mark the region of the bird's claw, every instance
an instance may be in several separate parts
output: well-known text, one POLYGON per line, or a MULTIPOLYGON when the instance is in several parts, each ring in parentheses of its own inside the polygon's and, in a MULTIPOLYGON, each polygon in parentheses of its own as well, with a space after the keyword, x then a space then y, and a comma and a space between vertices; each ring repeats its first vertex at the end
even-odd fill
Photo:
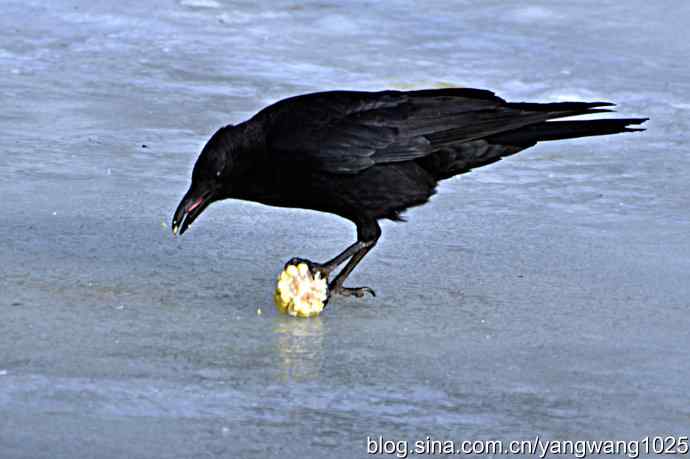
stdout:
MULTIPOLYGON (((358 287, 352 288, 336 285, 336 280, 329 285, 329 296, 338 295, 348 297, 355 296, 353 297, 361 298, 370 293, 372 297, 376 297, 375 291, 369 287, 358 287)), ((285 269, 292 264, 296 266, 304 262, 312 273, 319 273, 327 280, 329 275, 333 268, 327 264, 316 263, 310 260, 297 257, 294 257, 285 264, 285 269)))
POLYGON ((331 295, 339 295, 347 297, 354 296, 358 298, 362 298, 365 294, 370 293, 373 297, 377 297, 375 291, 369 287, 358 287, 354 288, 342 287, 332 287, 330 291, 331 295))
POLYGON ((286 268, 290 265, 294 265, 296 266, 301 263, 305 263, 309 268, 312 273, 321 273, 322 277, 327 279, 330 272, 326 265, 320 263, 314 262, 310 260, 297 257, 294 257, 286 263, 284 268, 286 268))
POLYGON ((304 259, 298 257, 294 257, 285 263, 284 269, 291 265, 297 266, 301 263, 304 263, 311 268, 313 264, 310 260, 304 259))

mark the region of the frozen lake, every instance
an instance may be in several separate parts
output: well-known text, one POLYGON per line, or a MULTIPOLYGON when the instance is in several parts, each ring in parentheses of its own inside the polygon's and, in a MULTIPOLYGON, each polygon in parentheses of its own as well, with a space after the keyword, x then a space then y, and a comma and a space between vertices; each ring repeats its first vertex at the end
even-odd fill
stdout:
POLYGON ((514 440, 534 438, 635 440, 647 435, 687 434, 690 423, 690 61, 690 2, 595 0, 572 2, 435 1, 421 2, 272 1, 270 7, 226 0, 84 1, 3 0, 0 18, 0 195, 2 202, 0 249, 0 458, 99 458, 315 457, 364 457, 367 435, 391 439, 514 440), (408 212, 408 224, 384 223, 382 241, 355 273, 350 284, 372 285, 380 296, 363 300, 337 299, 318 320, 298 320, 276 314, 272 301, 275 278, 284 261, 296 255, 324 261, 354 240, 354 227, 331 216, 228 201, 212 206, 183 238, 171 237, 170 216, 186 189, 191 167, 206 139, 221 125, 242 120, 272 101, 299 93, 330 89, 422 88, 448 84, 485 88, 514 101, 609 100, 619 103, 620 116, 650 116, 645 133, 542 144, 517 156, 443 183, 430 205, 408 212))

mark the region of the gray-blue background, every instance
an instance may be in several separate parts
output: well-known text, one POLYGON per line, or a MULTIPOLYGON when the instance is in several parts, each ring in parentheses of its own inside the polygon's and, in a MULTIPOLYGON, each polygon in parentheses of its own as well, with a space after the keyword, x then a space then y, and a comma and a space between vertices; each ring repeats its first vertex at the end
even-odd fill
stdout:
POLYGON ((633 440, 648 434, 687 433, 690 422, 690 230, 688 129, 690 124, 689 3, 672 1, 576 1, 274 2, 263 5, 225 0, 139 1, 5 1, 0 2, 0 341, 0 456, 4 458, 92 458, 321 457, 364 456, 366 435, 413 440, 430 434, 439 439, 608 438, 633 440), (233 202, 214 204, 183 239, 171 238, 169 216, 186 188, 191 166, 204 142, 218 126, 242 120, 273 100, 298 93, 329 89, 423 88, 450 84, 487 88, 510 100, 613 100, 624 116, 651 116, 646 133, 543 144, 518 156, 442 184, 431 205, 408 212, 409 224, 383 223, 384 237, 351 280, 377 288, 376 300, 338 300, 317 320, 297 320, 275 314, 271 298, 276 275, 285 259, 299 255, 318 260, 329 258, 354 240, 353 227, 332 216, 233 202))

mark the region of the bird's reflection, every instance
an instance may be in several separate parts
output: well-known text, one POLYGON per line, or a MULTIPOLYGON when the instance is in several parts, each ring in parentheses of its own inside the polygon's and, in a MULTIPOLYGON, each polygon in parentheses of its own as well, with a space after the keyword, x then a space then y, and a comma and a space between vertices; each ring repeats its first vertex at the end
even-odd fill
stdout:
POLYGON ((278 354, 280 359, 281 369, 281 378, 287 381, 305 381, 317 379, 319 376, 324 356, 324 334, 325 328, 321 318, 301 319, 295 319, 284 317, 274 328, 277 338, 278 354))

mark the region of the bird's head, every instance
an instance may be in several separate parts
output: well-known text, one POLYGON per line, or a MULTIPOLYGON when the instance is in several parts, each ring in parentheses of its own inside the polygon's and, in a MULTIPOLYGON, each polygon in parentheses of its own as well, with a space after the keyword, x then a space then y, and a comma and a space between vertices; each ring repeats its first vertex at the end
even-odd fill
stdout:
POLYGON ((190 187, 182 199, 175 212, 172 222, 172 230, 175 235, 184 233, 195 219, 214 201, 227 197, 231 184, 231 176, 233 172, 233 152, 235 148, 233 140, 234 136, 234 126, 227 126, 218 130, 205 145, 193 169, 190 187))

